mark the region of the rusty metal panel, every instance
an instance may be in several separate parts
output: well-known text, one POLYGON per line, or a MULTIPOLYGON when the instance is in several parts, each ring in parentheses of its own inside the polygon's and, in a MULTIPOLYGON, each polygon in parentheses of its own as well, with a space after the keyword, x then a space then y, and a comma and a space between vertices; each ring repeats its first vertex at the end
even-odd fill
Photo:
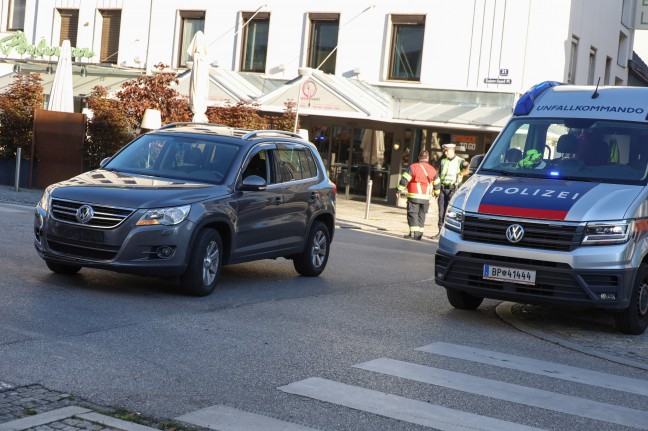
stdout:
POLYGON ((84 142, 86 130, 85 114, 77 113, 71 113, 43 110, 36 110, 34 114, 34 122, 32 148, 32 169, 36 166, 35 184, 29 186, 44 188, 53 183, 68 179, 83 172, 84 160, 84 142))

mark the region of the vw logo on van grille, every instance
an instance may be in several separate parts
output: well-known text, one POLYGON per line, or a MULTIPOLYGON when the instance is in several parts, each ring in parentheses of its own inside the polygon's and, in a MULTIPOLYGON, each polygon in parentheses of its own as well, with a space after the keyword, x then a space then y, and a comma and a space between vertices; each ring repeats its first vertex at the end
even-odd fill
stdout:
POLYGON ((524 229, 521 225, 517 224, 514 224, 509 226, 506 230, 506 236, 509 242, 513 243, 517 243, 523 239, 524 235, 524 229))
POLYGON ((81 223, 87 223, 93 218, 94 214, 94 209, 89 205, 82 205, 77 209, 76 214, 76 219, 81 223))

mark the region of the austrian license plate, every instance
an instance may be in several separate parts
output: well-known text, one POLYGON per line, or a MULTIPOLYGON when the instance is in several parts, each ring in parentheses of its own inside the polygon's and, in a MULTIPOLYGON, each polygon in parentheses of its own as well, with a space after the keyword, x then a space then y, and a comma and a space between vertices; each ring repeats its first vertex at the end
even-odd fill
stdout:
POLYGON ((485 264, 483 268, 483 278, 486 279, 518 283, 531 285, 535 285, 536 271, 518 268, 496 266, 485 264))

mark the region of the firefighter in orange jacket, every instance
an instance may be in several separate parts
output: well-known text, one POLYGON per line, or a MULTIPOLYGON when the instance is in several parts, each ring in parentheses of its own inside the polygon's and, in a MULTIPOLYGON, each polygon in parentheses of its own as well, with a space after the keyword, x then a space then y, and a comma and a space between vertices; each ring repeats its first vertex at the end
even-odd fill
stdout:
POLYGON ((440 192, 440 181, 436 169, 428 163, 430 153, 426 150, 422 150, 419 154, 418 163, 411 164, 406 172, 403 173, 397 188, 399 197, 401 192, 407 187, 407 219, 409 227, 409 234, 405 235, 406 238, 421 240, 423 236, 425 220, 429 207, 430 199, 433 193, 435 197, 438 197, 440 192))

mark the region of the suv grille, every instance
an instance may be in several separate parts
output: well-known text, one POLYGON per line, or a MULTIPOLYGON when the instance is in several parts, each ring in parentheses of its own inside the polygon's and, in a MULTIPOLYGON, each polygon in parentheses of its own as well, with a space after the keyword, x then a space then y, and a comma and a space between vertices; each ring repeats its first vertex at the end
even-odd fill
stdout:
POLYGON ((76 212, 84 203, 77 202, 58 199, 52 199, 51 206, 51 211, 52 217, 56 220, 67 223, 81 225, 87 227, 92 227, 106 229, 115 228, 120 224, 134 212, 132 209, 118 208, 96 205, 90 205, 94 210, 94 215, 89 222, 83 224, 79 223, 76 217, 76 212))
POLYGON ((488 216, 479 216, 465 213, 464 217, 463 236, 464 240, 483 243, 559 251, 571 251, 578 247, 583 234, 583 226, 571 223, 538 222, 521 219, 507 219, 488 216), (510 243, 506 236, 506 229, 513 224, 519 224, 524 228, 525 234, 521 241, 517 243, 510 243))

